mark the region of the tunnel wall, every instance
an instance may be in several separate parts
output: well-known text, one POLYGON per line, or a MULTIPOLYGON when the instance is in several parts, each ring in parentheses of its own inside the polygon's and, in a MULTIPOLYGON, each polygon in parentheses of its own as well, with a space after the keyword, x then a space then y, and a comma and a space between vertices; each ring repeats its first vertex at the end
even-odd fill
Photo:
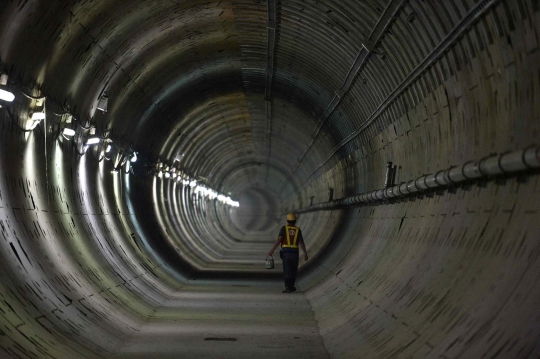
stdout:
MULTIPOLYGON (((345 216, 339 237, 330 244, 326 260, 303 278, 301 284, 309 289, 307 293, 327 348, 332 356, 338 358, 357 358, 359 353, 368 358, 415 357, 446 358, 529 358, 538 357, 540 320, 537 303, 540 293, 540 254, 539 205, 540 179, 536 171, 527 174, 488 179, 400 201, 324 212, 327 217, 345 216)), ((448 77, 435 86, 429 81, 429 72, 411 87, 401 99, 403 112, 389 114, 385 129, 342 159, 336 156, 326 164, 303 194, 303 202, 314 196, 317 203, 326 202, 327 187, 335 187, 335 194, 360 193, 383 188, 387 160, 397 165, 397 184, 469 161, 477 161, 491 154, 517 150, 538 143, 540 121, 536 100, 539 89, 538 12, 532 13, 532 19, 523 20, 516 11, 499 23, 488 15, 483 24, 488 31, 482 35, 468 33, 454 50, 462 49, 458 57, 445 57, 448 77), (492 38, 489 46, 481 48, 478 36, 492 38), (460 47, 468 41, 471 47, 460 47)))
POLYGON ((124 340, 134 333, 183 281, 182 277, 172 271, 155 253, 131 205, 129 175, 111 174, 110 163, 96 161, 91 152, 81 157, 74 150, 72 144, 58 139, 48 143, 46 152, 42 127, 30 133, 24 133, 2 113, 0 120, 0 165, 2 169, 0 180, 0 266, 0 345, 2 357, 25 358, 37 357, 70 358, 87 358, 109 356, 121 347, 124 340))
MULTIPOLYGON (((307 290, 327 348, 336 357, 357 357, 359 352, 376 357, 408 356, 459 357, 538 357, 538 317, 535 300, 538 296, 538 204, 538 174, 492 180, 405 202, 302 215, 298 223, 304 230, 310 251, 325 247, 321 257, 308 263, 300 284, 307 290)), ((61 149, 69 159, 64 163, 53 157, 61 151, 49 146, 50 160, 44 159, 41 126, 32 134, 19 133, 2 111, 2 209, 2 323, 1 345, 11 356, 30 357, 41 354, 55 356, 93 356, 97 350, 112 351, 142 323, 180 283, 152 253, 137 227, 146 211, 131 211, 124 191, 129 185, 89 158, 85 163, 69 149, 61 149), (61 183, 47 189, 58 178, 61 183), (159 290, 144 290, 156 286, 159 290)), ((386 162, 391 160, 398 165, 398 182, 489 155, 525 147, 538 141, 538 1, 495 2, 498 6, 469 31, 377 120, 361 135, 340 149, 309 178, 300 178, 306 187, 286 198, 284 209, 292 209, 382 187, 386 162)), ((95 40, 100 35, 77 25, 59 44, 50 64, 34 53, 47 53, 49 42, 41 41, 22 52, 12 51, 13 43, 2 47, 3 61, 9 61, 14 79, 26 85, 36 81, 61 103, 71 100, 83 119, 90 116, 102 83, 116 74, 115 58, 108 53, 117 43, 104 50, 95 40), (90 70, 79 65, 88 61, 90 70), (73 50, 63 44, 77 44, 73 50)), ((400 37, 386 43, 387 63, 379 56, 372 59, 366 84, 358 80, 323 128, 339 140, 361 125, 361 105, 391 89, 394 81, 406 75, 422 52, 429 52, 434 44, 425 30, 422 46, 401 51, 393 45, 410 46, 400 37)), ((48 10, 48 19, 60 17, 62 21, 37 21, 38 14, 12 0, 4 19, 16 12, 18 21, 29 25, 3 32, 4 36, 28 44, 40 37, 53 38, 57 28, 46 24, 70 24, 72 14, 48 10)), ((128 85, 118 82, 131 115, 154 104, 138 84, 119 74, 128 85)), ((340 76, 324 73, 330 88, 319 99, 329 100, 356 53, 351 46, 346 57, 332 54, 344 62, 336 67, 340 76)), ((298 173, 308 175, 325 154, 326 145, 307 155, 298 173)), ((410 21, 410 14, 400 13, 399 27, 386 35, 399 35, 410 21)), ((452 24, 436 24, 441 38, 452 24)), ((310 56, 312 46, 304 46, 302 61, 310 56)), ((288 83, 293 78, 283 71, 281 83, 288 83)), ((132 124, 126 120, 119 123, 124 131, 132 124)), ((92 15, 99 30, 99 11, 92 15)), ((165 125, 155 131, 163 134, 169 129, 165 125)), ((460 1, 462 7, 475 1, 460 1)), ((231 73, 220 80, 227 83, 231 73)), ((153 195, 146 193, 147 205, 153 195)))

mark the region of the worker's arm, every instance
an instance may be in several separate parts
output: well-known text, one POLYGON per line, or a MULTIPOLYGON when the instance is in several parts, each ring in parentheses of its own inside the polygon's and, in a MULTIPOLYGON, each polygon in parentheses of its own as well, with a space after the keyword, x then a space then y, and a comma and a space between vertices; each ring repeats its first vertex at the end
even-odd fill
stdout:
POLYGON ((299 242, 299 245, 301 249, 304 253, 304 258, 306 262, 309 259, 305 245, 303 241, 303 240, 299 242))
POLYGON ((273 254, 276 248, 282 243, 283 239, 281 236, 279 236, 273 246, 271 250, 269 251, 268 256, 273 256, 273 254))

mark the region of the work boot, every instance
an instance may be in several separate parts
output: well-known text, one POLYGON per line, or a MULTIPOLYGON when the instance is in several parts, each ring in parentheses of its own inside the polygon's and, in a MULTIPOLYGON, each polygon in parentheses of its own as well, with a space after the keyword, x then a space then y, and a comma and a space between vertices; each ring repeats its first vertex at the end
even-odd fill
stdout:
POLYGON ((288 288, 286 288, 286 289, 281 292, 283 293, 291 293, 291 290, 288 288))
POLYGON ((296 291, 296 287, 292 287, 290 290, 291 292, 295 292, 296 291))

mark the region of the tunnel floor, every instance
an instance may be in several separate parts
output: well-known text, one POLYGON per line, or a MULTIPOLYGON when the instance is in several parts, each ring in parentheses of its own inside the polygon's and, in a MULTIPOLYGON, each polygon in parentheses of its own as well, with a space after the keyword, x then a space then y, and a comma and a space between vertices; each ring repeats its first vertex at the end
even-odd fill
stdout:
POLYGON ((283 294, 281 286, 276 283, 265 285, 202 286, 198 285, 189 286, 178 292, 153 314, 137 335, 130 338, 118 352, 115 358, 304 358, 330 358, 324 347, 310 304, 303 293, 283 294))

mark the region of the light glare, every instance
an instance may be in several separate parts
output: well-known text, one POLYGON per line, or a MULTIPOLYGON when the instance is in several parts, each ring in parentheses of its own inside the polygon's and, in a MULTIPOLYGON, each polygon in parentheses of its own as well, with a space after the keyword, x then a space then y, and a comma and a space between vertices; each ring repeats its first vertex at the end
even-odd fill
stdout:
POLYGON ((65 128, 64 127, 63 134, 64 136, 68 136, 71 137, 75 135, 75 131, 73 129, 65 128))
POLYGON ((35 121, 40 121, 44 119, 45 119, 45 113, 43 112, 36 112, 32 114, 32 118, 31 119, 35 121))
POLYGON ((3 90, 0 89, 0 100, 2 100, 8 102, 12 102, 15 98, 14 94, 10 92, 3 90))

